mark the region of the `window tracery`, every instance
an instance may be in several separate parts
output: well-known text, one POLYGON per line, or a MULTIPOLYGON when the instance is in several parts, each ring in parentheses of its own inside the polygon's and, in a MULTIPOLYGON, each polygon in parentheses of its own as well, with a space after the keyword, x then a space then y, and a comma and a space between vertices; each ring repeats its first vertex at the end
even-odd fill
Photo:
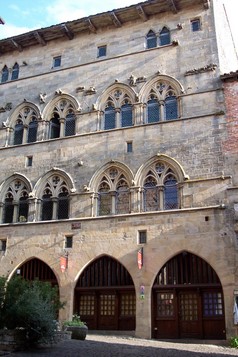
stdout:
POLYGON ((5 195, 4 200, 3 223, 15 223, 21 221, 27 221, 28 217, 28 206, 29 208, 28 202, 29 192, 27 187, 25 183, 18 178, 10 182, 5 195))

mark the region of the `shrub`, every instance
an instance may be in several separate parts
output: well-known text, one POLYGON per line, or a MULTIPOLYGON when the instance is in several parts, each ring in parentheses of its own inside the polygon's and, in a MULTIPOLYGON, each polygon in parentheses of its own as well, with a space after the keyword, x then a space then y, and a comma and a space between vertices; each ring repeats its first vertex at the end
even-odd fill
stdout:
POLYGON ((55 321, 57 317, 59 309, 63 307, 64 304, 60 302, 57 288, 48 283, 39 281, 29 281, 25 280, 20 277, 14 277, 7 283, 5 278, 0 278, 0 328, 6 328, 10 329, 23 328, 26 332, 27 340, 30 345, 40 343, 47 343, 52 342, 55 334, 56 326, 55 321))
POLYGON ((234 336, 236 337, 231 337, 230 342, 231 347, 236 348, 238 348, 238 336, 234 336))

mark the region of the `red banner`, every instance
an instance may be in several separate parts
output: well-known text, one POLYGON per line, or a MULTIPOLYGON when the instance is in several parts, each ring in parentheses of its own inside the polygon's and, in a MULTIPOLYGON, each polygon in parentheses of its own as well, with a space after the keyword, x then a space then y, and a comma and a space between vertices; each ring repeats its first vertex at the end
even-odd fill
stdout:
POLYGON ((63 256, 61 257, 60 258, 60 268, 62 272, 66 272, 65 271, 67 267, 67 257, 63 256))
POLYGON ((141 248, 138 252, 137 254, 138 268, 141 269, 142 269, 143 263, 143 248, 141 248))

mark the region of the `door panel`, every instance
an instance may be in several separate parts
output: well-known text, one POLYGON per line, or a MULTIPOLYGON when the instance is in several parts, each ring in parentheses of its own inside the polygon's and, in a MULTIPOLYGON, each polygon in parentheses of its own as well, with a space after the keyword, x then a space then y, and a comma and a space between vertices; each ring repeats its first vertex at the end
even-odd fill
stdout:
POLYGON ((201 314, 200 301, 200 297, 198 293, 190 291, 191 292, 180 292, 179 295, 179 332, 181 338, 202 338, 201 314))
POLYGON ((117 330, 117 299, 116 294, 100 294, 99 299, 99 306, 98 325, 98 329, 103 330, 117 330))

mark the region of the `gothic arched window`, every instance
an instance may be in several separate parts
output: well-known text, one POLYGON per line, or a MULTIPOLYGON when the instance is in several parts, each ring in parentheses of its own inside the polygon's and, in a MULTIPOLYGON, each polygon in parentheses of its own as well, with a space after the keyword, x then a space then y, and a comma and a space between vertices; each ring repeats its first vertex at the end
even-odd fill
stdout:
POLYGON ((24 182, 19 179, 14 179, 10 184, 5 195, 4 203, 3 218, 3 223, 14 223, 18 222, 27 221, 28 217, 28 206, 29 208, 28 200, 29 196, 28 194, 28 190, 24 182))
POLYGON ((50 121, 50 139, 59 138, 60 136, 60 124, 59 115, 56 113, 54 113, 53 117, 50 121))
POLYGON ((159 36, 159 45, 162 46, 167 45, 171 43, 170 32, 168 28, 166 27, 162 27, 164 28, 160 31, 159 36))
POLYGON ((148 171, 144 180, 143 189, 143 197, 144 211, 149 211, 166 210, 175 209, 179 208, 178 183, 176 175, 173 171, 168 165, 164 163, 159 161, 159 162, 154 163, 148 171))
POLYGON ((3 83, 7 81, 8 81, 9 75, 9 70, 7 66, 5 65, 2 70, 1 82, 3 83))
POLYGON ((18 119, 15 125, 14 130, 14 145, 18 145, 22 144, 23 140, 23 137, 24 127, 23 123, 21 119, 18 119))
POLYGON ((69 219, 69 190, 66 183, 62 177, 57 175, 50 176, 45 185, 42 196, 41 215, 41 220, 48 220, 65 219, 69 219))
POLYGON ((19 65, 16 63, 15 63, 12 69, 11 80, 14 80, 18 79, 19 75, 19 65))
POLYGON ((151 30, 147 33, 146 38, 147 49, 153 48, 157 47, 157 37, 155 32, 151 30))

